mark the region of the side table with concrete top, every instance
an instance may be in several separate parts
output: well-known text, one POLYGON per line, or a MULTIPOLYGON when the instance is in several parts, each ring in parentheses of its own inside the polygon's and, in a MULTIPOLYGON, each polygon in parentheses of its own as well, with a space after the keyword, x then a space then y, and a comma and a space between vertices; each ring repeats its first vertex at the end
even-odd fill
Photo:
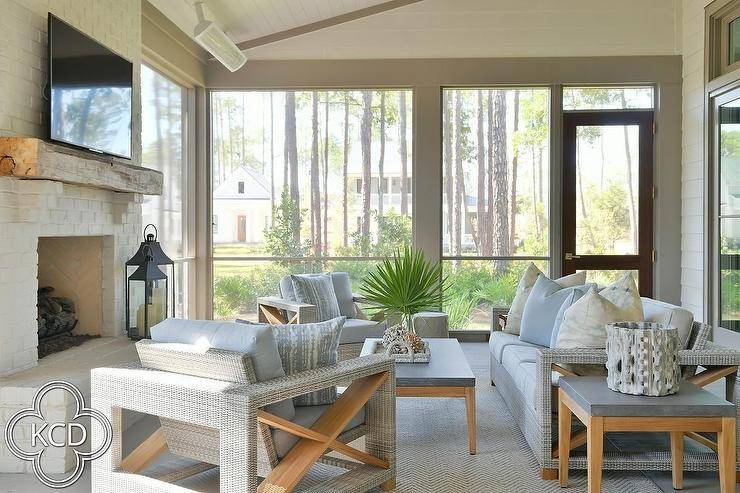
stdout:
POLYGON ((559 482, 561 487, 567 486, 570 443, 571 420, 574 413, 587 429, 588 493, 598 493, 601 488, 604 432, 669 432, 671 441, 672 471, 673 487, 680 490, 683 486, 683 439, 685 432, 716 432, 721 493, 735 492, 736 436, 736 410, 733 404, 691 383, 683 381, 677 394, 660 397, 637 396, 622 394, 608 389, 605 377, 562 377, 559 381, 558 429, 559 433, 559 482))

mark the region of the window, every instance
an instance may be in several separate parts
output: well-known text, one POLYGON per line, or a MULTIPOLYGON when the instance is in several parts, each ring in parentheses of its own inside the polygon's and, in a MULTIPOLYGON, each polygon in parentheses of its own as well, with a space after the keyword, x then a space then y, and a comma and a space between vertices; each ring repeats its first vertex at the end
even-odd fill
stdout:
POLYGON ((245 192, 245 185, 243 181, 239 181, 241 182, 238 182, 238 193, 240 194, 244 194, 245 192))
POLYGON ((652 109, 654 105, 654 89, 650 86, 633 86, 617 87, 611 86, 603 87, 564 87, 563 92, 563 107, 564 111, 579 110, 633 109, 652 109))
POLYGON ((550 93, 548 88, 515 88, 445 89, 443 95, 443 219, 442 256, 444 273, 449 279, 450 297, 446 308, 451 329, 490 329, 492 308, 510 303, 513 298, 520 274, 531 259, 547 272, 549 259, 549 177, 550 93))
POLYGON ((155 223, 163 250, 175 261, 175 314, 179 317, 188 317, 188 275, 193 260, 191 252, 192 243, 189 239, 188 207, 190 198, 188 175, 188 162, 186 148, 188 131, 187 124, 187 90, 143 64, 141 71, 142 101, 142 162, 143 166, 161 171, 164 176, 163 194, 159 196, 146 195, 142 206, 143 224, 155 223))
POLYGON ((220 218, 219 227, 213 230, 214 318, 256 318, 255 297, 276 294, 280 278, 287 273, 348 271, 355 289, 364 275, 376 262, 411 241, 411 199, 389 201, 388 180, 398 179, 400 183, 410 183, 412 138, 412 93, 407 90, 321 90, 317 91, 212 91, 211 98, 213 213, 220 218), (244 182, 244 193, 237 201, 230 195, 239 182, 244 182), (267 217, 265 225, 255 221, 239 221, 238 217, 267 217))
POLYGON ((719 106, 719 137, 718 170, 719 186, 717 191, 718 207, 718 215, 716 222, 718 233, 717 257, 718 297, 718 322, 721 327, 740 332, 740 127, 740 99, 735 99, 719 106))

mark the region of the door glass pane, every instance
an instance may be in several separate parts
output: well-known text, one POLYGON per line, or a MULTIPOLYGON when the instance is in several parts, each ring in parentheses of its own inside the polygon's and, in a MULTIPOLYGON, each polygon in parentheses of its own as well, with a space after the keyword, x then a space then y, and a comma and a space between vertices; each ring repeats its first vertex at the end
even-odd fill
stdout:
POLYGON ((731 65, 739 60, 740 60, 740 18, 737 18, 729 23, 729 34, 728 64, 731 65))
POLYGON ((599 287, 603 287, 617 281, 625 273, 631 273, 639 289, 639 271, 635 270, 586 270, 588 283, 596 283, 599 287))
POLYGON ((734 101, 720 108, 721 125, 720 136, 720 168, 719 172, 720 186, 720 215, 740 215, 740 101, 734 101))
POLYGON ((719 226, 720 232, 720 256, 719 260, 720 266, 720 325, 725 328, 733 330, 740 330, 740 218, 726 218, 720 220, 719 226))
POLYGON ((611 87, 567 87, 563 89, 563 109, 567 111, 574 110, 617 109, 649 109, 654 107, 654 91, 652 86, 611 87))
POLYGON ((639 125, 606 125, 602 126, 578 126, 576 134, 576 252, 581 255, 636 255, 638 251, 638 227, 639 135, 639 125))

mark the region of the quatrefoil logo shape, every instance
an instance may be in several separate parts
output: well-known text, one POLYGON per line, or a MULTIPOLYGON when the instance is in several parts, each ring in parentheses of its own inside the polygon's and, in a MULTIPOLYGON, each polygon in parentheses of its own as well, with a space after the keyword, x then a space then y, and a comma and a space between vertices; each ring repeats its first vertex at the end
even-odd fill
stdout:
POLYGON ((85 406, 84 397, 78 388, 69 382, 61 381, 51 381, 39 388, 34 397, 32 407, 19 411, 10 418, 5 427, 5 441, 11 453, 19 459, 33 463, 33 471, 39 481, 49 487, 59 489, 67 487, 75 483, 83 474, 86 462, 97 459, 107 452, 112 442, 112 426, 107 417, 99 411, 85 406), (70 394, 76 402, 76 412, 69 422, 49 422, 42 413, 42 402, 47 394, 55 390, 61 390, 70 394), (67 477, 53 477, 43 471, 41 461, 43 453, 50 448, 71 448, 75 455, 75 468, 67 477), (90 432, 83 423, 79 422, 81 418, 90 418, 90 425, 94 419, 101 425, 103 432, 103 442, 95 449, 85 453, 76 448, 86 442, 90 432), (31 420, 31 446, 34 450, 26 451, 15 441, 14 430, 24 420, 31 420), (58 442, 53 435, 56 430, 64 430, 64 440, 58 442), (82 437, 75 440, 73 430, 77 430, 82 437))

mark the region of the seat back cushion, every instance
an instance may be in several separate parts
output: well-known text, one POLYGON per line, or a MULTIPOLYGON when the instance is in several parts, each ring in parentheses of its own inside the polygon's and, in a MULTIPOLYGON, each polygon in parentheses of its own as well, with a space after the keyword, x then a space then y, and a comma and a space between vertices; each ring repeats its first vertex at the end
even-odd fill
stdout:
POLYGON ((577 289, 586 290, 586 285, 578 286, 564 287, 541 274, 536 281, 528 297, 521 321, 520 340, 541 346, 549 347, 554 325, 559 309, 572 292, 577 289))
MULTIPOLYGON (((247 354, 250 358, 257 382, 269 381, 286 375, 278 348, 276 336, 270 326, 246 326, 238 323, 201 320, 189 320, 169 318, 151 328, 152 341, 163 343, 176 343, 190 345, 203 349, 213 348, 247 354)), ((289 399, 265 407, 268 412, 287 419, 292 419, 295 413, 293 402, 289 399)), ((183 373, 182 364, 166 370, 183 373)))
POLYGON ((660 323, 667 328, 676 328, 678 332, 683 348, 692 349, 687 347, 689 343, 694 319, 693 313, 685 309, 665 302, 647 298, 641 298, 644 315, 644 320, 652 322, 660 323))
POLYGON ((356 318, 357 314, 356 307, 354 301, 354 297, 351 286, 349 275, 347 272, 335 272, 330 274, 337 302, 339 306, 340 314, 348 318, 356 318))
MULTIPOLYGON (((277 350, 282 361, 282 366, 288 375, 336 364, 338 359, 338 347, 345 317, 338 317, 331 320, 316 323, 275 325, 269 327, 274 335, 277 345, 277 350)), ((336 399, 336 387, 331 387, 299 396, 293 399, 296 406, 320 405, 333 403, 336 399)))
POLYGON ((315 306, 316 310, 317 321, 327 321, 341 316, 339 306, 332 282, 331 277, 322 273, 321 275, 291 275, 295 297, 295 301, 308 304, 315 306))
MULTIPOLYGON (((521 321, 527 300, 534 285, 540 275, 544 275, 538 267, 531 261, 524 271, 517 287, 515 295, 508 313, 506 325, 503 332, 515 334, 520 334, 521 321)), ((567 287, 581 285, 585 284, 586 276, 586 271, 568 275, 555 280, 554 281, 562 287, 567 287)))

